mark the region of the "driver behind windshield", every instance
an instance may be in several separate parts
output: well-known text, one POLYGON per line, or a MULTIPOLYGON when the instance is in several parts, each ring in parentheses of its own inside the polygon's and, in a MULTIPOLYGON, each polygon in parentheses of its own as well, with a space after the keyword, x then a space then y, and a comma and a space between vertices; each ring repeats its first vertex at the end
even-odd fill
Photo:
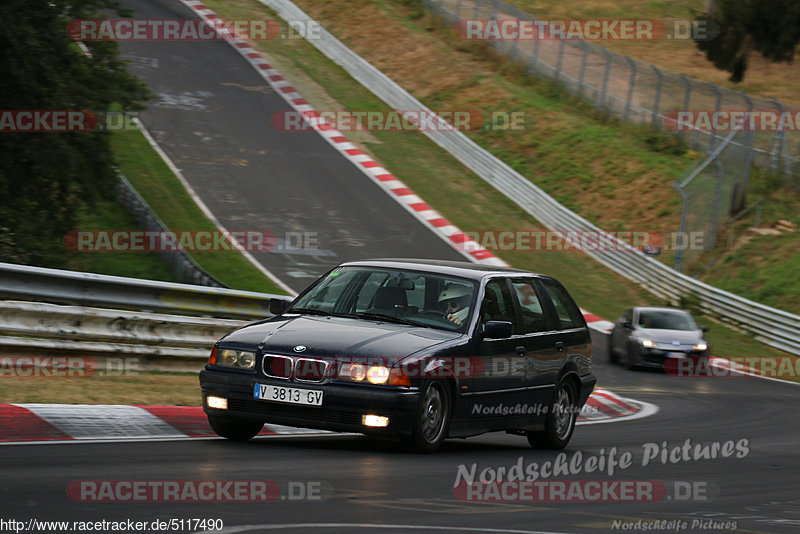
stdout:
POLYGON ((440 293, 438 300, 439 307, 449 321, 459 326, 461 326, 469 313, 469 302, 471 294, 471 289, 466 286, 459 284, 448 284, 440 293))

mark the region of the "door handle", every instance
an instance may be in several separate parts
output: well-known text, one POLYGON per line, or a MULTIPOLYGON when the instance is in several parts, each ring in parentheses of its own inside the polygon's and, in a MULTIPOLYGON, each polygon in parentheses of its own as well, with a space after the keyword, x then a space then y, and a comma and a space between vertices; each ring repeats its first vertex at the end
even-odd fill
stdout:
POLYGON ((555 347, 558 352, 564 351, 563 350, 565 346, 564 342, 559 341, 555 343, 555 347))
POLYGON ((523 356, 525 355, 527 351, 525 347, 523 346, 519 346, 515 348, 517 355, 523 356))

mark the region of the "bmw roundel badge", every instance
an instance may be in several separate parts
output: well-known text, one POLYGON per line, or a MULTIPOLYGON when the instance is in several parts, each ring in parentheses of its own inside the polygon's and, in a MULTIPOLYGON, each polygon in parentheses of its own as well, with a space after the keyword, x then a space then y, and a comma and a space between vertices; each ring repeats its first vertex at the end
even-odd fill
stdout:
POLYGON ((308 348, 304 345, 298 345, 293 348, 294 352, 300 353, 305 351, 308 348))

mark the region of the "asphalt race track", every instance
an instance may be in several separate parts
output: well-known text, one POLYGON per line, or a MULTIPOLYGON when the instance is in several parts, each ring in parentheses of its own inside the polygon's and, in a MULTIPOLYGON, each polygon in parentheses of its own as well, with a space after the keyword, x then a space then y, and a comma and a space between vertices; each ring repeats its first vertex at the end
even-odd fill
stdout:
MULTIPOLYGON (((466 261, 465 257, 412 216, 315 132, 280 132, 270 125, 272 115, 292 109, 245 60, 225 41, 163 41, 157 42, 121 41, 121 54, 131 62, 129 70, 149 84, 157 98, 149 103, 149 109, 140 115, 144 124, 219 221, 230 231, 265 230, 294 246, 304 232, 312 237, 315 247, 290 253, 255 252, 254 257, 292 288, 299 291, 335 264, 350 260, 380 257, 434 258, 466 261)), ((124 0, 123 6, 135 9, 135 19, 196 19, 190 10, 175 0, 124 0)))
MULTIPOLYGON (((793 424, 800 406, 795 385, 752 378, 675 378, 659 372, 635 372, 597 361, 596 370, 601 386, 630 397, 656 404, 661 410, 653 416, 633 421, 579 426, 566 453, 568 461, 579 451, 584 455, 570 475, 549 476, 538 466, 539 482, 572 480, 620 482, 649 480, 670 492, 656 501, 586 502, 470 502, 457 498, 453 488, 460 465, 464 474, 477 462, 476 474, 487 468, 508 470, 521 459, 523 468, 555 460, 559 453, 532 450, 523 437, 495 434, 447 442, 440 453, 425 455, 407 453, 397 444, 349 436, 259 438, 244 444, 221 440, 3 446, 0 512, 6 518, 69 521, 145 521, 201 518, 222 519, 226 532, 385 532, 379 525, 407 525, 392 532, 484 532, 517 531, 608 532, 616 521, 684 521, 665 531, 702 532, 796 532, 800 523, 798 488, 800 425, 793 424), (188 481, 271 481, 282 495, 269 502, 200 502, 189 495, 179 502, 151 502, 134 499, 118 502, 95 502, 102 497, 101 486, 83 496, 74 489, 80 481, 188 481), (740 444, 729 458, 700 459, 677 457, 661 462, 661 451, 681 447, 688 438, 693 445, 740 444), (618 459, 627 451, 633 457, 629 467, 588 473, 587 457, 618 459), (656 457, 643 467, 644 451, 656 457), (239 530, 234 526, 261 525, 239 530)), ((606 485, 611 499, 626 499, 622 491, 606 485)))

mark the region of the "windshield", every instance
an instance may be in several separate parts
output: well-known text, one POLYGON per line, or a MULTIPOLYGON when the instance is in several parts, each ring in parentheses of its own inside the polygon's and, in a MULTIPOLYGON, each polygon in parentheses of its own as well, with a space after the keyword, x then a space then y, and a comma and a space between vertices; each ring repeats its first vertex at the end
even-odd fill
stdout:
POLYGON ((370 320, 379 320, 459 331, 465 331, 472 315, 476 290, 475 282, 460 278, 431 273, 374 267, 340 267, 319 280, 315 285, 297 299, 287 313, 321 313, 349 317, 358 317, 370 320))
POLYGON ((680 311, 670 311, 661 310, 657 311, 640 311, 638 325, 643 328, 656 329, 662 329, 692 331, 697 329, 696 325, 688 313, 680 311))

